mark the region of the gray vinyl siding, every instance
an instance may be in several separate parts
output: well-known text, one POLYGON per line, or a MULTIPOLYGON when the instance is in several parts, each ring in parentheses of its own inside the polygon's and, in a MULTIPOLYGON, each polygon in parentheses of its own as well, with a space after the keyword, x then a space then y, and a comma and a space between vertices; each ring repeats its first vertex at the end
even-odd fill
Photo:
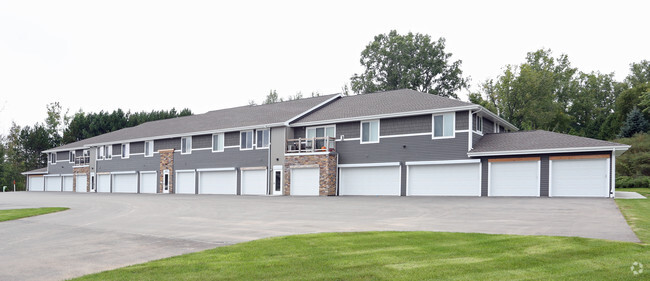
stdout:
POLYGON ((121 144, 114 144, 112 150, 113 157, 114 156, 120 156, 121 154, 121 144))
POLYGON ((401 169, 400 188, 400 196, 406 196, 407 194, 407 172, 408 168, 403 161, 402 163, 401 161, 401 169))
POLYGON ((489 172, 489 167, 488 158, 482 158, 481 161, 481 170, 482 168, 481 175, 481 196, 488 196, 488 192, 489 172))
POLYGON ((381 139, 379 143, 365 144, 360 144, 358 140, 352 141, 341 141, 337 142, 337 151, 339 154, 339 164, 369 163, 394 162, 417 161, 428 161, 447 160, 468 159, 467 154, 467 144, 468 138, 467 133, 456 133, 455 138, 432 140, 430 135, 388 138, 381 139))
POLYGON ((455 129, 458 130, 468 130, 469 126, 469 112, 467 111, 457 111, 455 117, 455 129))
POLYGON ((549 195, 549 156, 547 155, 542 155, 541 158, 540 169, 541 167, 540 176, 540 197, 548 197, 549 195))
POLYGON ((430 133, 432 129, 432 114, 427 114, 425 115, 413 116, 393 118, 381 119, 380 122, 380 136, 397 135, 407 134, 426 133, 430 133))
MULTIPOLYGON (((181 138, 168 138, 166 139, 154 140, 154 151, 157 152, 157 151, 169 149, 180 150, 181 146, 181 138)), ((114 149, 114 154, 115 152, 115 147, 114 149)))
POLYGON ((57 156, 57 161, 68 160, 69 160, 69 152, 67 151, 56 152, 57 156))
POLYGON ((276 165, 284 165, 284 154, 287 146, 286 141, 286 127, 276 127, 271 129, 270 134, 271 142, 270 146, 271 152, 271 166, 276 165))
POLYGON ((96 172, 100 173, 105 172, 132 171, 160 171, 160 154, 155 154, 151 157, 144 157, 144 155, 131 155, 129 158, 123 159, 120 157, 115 157, 110 160, 101 160, 97 161, 96 172))
POLYGON ((486 133, 493 133, 494 131, 494 123, 490 120, 486 118, 484 118, 483 121, 483 131, 481 131, 485 134, 486 133))
POLYGON ((132 142, 134 143, 130 143, 130 149, 129 147, 130 154, 144 153, 144 142, 132 142))
POLYGON ((72 166, 75 164, 71 163, 70 164, 67 160, 63 162, 57 162, 56 164, 52 164, 48 162, 48 174, 72 174, 73 170, 72 166))
POLYGON ((209 150, 193 151, 192 154, 184 154, 176 153, 174 155, 174 169, 177 170, 194 169, 209 168, 250 167, 268 166, 268 155, 269 151, 266 149, 241 151, 237 148, 225 148, 223 152, 212 152, 209 150))
POLYGON ((75 153, 76 157, 84 156, 83 155, 83 149, 78 149, 80 150, 76 150, 75 153))
POLYGON ((212 134, 206 134, 204 135, 192 136, 192 147, 193 149, 202 148, 211 148, 212 146, 212 134))
POLYGON ((239 146, 240 144, 240 132, 228 132, 224 134, 224 146, 239 146))
MULTIPOLYGON (((344 136, 344 138, 359 138, 360 136, 360 122, 358 121, 353 121, 355 122, 350 122, 340 123, 336 124, 336 135, 337 139, 341 137, 342 136, 344 136)), ((383 129, 381 124, 380 126, 380 130, 383 129)), ((379 122, 383 122, 383 119, 382 121, 379 122)))

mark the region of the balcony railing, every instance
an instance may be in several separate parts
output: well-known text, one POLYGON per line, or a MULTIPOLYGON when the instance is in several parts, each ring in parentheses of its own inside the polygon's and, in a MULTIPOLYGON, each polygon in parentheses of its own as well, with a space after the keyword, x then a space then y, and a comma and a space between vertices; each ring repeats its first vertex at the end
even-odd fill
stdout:
POLYGON ((90 156, 78 156, 80 157, 75 157, 75 166, 80 166, 89 165, 90 161, 90 156))
POLYGON ((332 152, 336 150, 336 145, 335 138, 331 137, 316 137, 312 138, 287 139, 287 153, 303 153, 326 152, 332 152))

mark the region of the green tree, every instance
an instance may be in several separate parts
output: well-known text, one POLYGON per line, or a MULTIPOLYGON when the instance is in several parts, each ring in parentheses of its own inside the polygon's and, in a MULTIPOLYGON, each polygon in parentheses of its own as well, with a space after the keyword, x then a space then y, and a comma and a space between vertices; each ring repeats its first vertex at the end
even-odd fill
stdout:
POLYGON ((283 100, 282 98, 278 96, 278 94, 276 90, 270 90, 269 94, 266 97, 262 104, 270 104, 280 102, 284 101, 283 100))
POLYGON ((351 80, 352 90, 356 93, 367 93, 406 88, 447 97, 459 98, 456 93, 462 88, 467 87, 468 79, 462 77, 461 60, 451 61, 452 54, 445 52, 445 41, 443 37, 434 42, 429 35, 408 33, 402 36, 393 30, 386 34, 382 34, 375 36, 374 40, 368 44, 361 54, 360 64, 366 69, 363 74, 354 74, 351 80))
POLYGON ((624 138, 628 138, 633 136, 638 133, 642 133, 648 130, 648 122, 644 116, 639 109, 635 107, 628 115, 619 135, 619 137, 624 138))
POLYGON ((47 105, 47 117, 45 120, 46 127, 49 135, 50 136, 50 140, 53 146, 59 146, 62 142, 62 138, 64 129, 68 126, 70 119, 68 115, 68 110, 63 114, 63 108, 59 102, 54 102, 47 105))

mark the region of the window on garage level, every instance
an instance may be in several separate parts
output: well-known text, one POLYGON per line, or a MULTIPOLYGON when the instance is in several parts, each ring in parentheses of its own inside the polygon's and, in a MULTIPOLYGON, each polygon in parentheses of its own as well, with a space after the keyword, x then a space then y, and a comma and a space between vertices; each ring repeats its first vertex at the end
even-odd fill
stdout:
POLYGON ((433 138, 441 138, 454 137, 455 117, 455 113, 444 113, 446 114, 433 115, 433 138))
POLYGON ((128 143, 126 143, 121 145, 121 157, 125 159, 128 158, 129 158, 130 152, 130 144, 128 143))
POLYGON ((192 137, 185 137, 181 138, 181 154, 190 154, 192 149, 192 137))
POLYGON ((240 134, 240 148, 241 150, 245 150, 252 149, 253 145, 253 131, 242 131, 240 134))
POLYGON ((256 144, 257 148, 265 148, 269 147, 270 139, 270 133, 269 129, 259 129, 256 131, 257 135, 256 144))
POLYGON ((372 121, 367 121, 361 122, 361 143, 375 143, 379 142, 379 120, 374 120, 372 121))
POLYGON ((144 144, 145 145, 144 154, 145 157, 151 157, 153 156, 154 148, 154 144, 153 140, 149 141, 145 141, 144 144))
POLYGON ((212 137, 212 152, 220 152, 224 150, 224 134, 213 134, 212 137))

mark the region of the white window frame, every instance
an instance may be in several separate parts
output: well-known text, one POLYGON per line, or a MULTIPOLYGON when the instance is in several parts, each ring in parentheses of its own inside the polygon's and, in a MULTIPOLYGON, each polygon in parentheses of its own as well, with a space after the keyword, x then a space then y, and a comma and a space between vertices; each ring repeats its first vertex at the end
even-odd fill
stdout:
POLYGON ((103 160, 105 157, 105 146, 98 146, 96 149, 97 156, 97 160, 103 160))
POLYGON ((432 116, 432 129, 431 133, 432 139, 444 139, 455 138, 455 126, 456 128, 455 119, 455 112, 446 112, 448 113, 434 114, 432 116), (438 116, 442 116, 443 118, 443 130, 442 128, 443 135, 441 136, 435 136, 435 117, 438 116), (451 116, 452 120, 452 134, 449 136, 445 136, 444 133, 445 132, 444 128, 445 120, 445 116, 451 116))
POLYGON ((181 140, 181 154, 184 155, 191 154, 192 150, 192 137, 190 136, 186 136, 188 137, 182 137, 181 140), (185 147, 183 144, 183 140, 185 140, 185 147))
POLYGON ((56 164, 57 160, 57 156, 56 154, 58 153, 54 152, 49 154, 51 155, 50 158, 50 163, 52 164, 56 164))
POLYGON ((130 156, 130 143, 122 143, 121 146, 121 158, 124 159, 128 159, 130 156))
POLYGON ((379 143, 380 141, 380 120, 376 119, 377 120, 371 120, 361 121, 360 124, 360 137, 359 139, 361 144, 379 143), (365 141, 363 139, 363 124, 366 123, 371 124, 369 123, 376 122, 377 122, 377 140, 375 141, 369 141, 371 140, 365 141))
POLYGON ((483 134, 483 117, 475 113, 473 119, 474 117, 473 123, 476 129, 474 129, 474 132, 481 134, 483 134))
POLYGON ((253 130, 248 130, 244 131, 240 131, 239 134, 240 140, 240 144, 239 149, 242 150, 253 150, 255 137, 253 130), (247 148, 242 148, 242 142, 243 138, 242 137, 242 133, 246 133, 248 135, 250 132, 251 138, 250 148, 246 147, 247 148))
POLYGON ((494 126, 494 133, 500 133, 500 127, 498 123, 495 123, 494 126))
MULTIPOLYGON (((329 128, 333 128, 334 136, 332 136, 336 139, 337 138, 336 129, 336 125, 328 125, 326 126, 314 126, 305 128, 305 138, 307 138, 308 132, 308 130, 314 130, 314 131, 319 128, 323 128, 325 132, 326 135, 327 133, 327 129, 329 128)), ((314 134, 315 136, 315 131, 314 134)))
POLYGON ((154 151, 154 141, 152 140, 148 140, 150 141, 144 141, 144 157, 153 157, 154 151), (148 153, 147 144, 148 144, 150 149, 151 153, 148 153))
POLYGON ((109 145, 105 146, 106 151, 105 152, 105 159, 107 160, 111 160, 113 155, 111 154, 113 153, 112 149, 113 145, 109 145))
MULTIPOLYGON (((266 128, 268 129, 257 129, 255 133, 255 144, 256 148, 260 149, 264 149, 269 148, 271 139, 270 133, 270 129, 266 128), (268 142, 264 147, 263 143, 261 145, 258 141, 259 136, 260 132, 268 132, 268 142)), ((263 139, 261 140, 263 141, 263 139)))
POLYGON ((69 152, 69 163, 75 163, 76 153, 76 151, 72 150, 70 151, 69 152))
POLYGON ((224 151, 225 141, 225 135, 222 133, 218 134, 213 134, 212 137, 212 152, 222 152, 224 151), (215 138, 216 136, 218 140, 217 141, 221 140, 221 145, 220 149, 216 150, 214 150, 215 144, 215 138))

